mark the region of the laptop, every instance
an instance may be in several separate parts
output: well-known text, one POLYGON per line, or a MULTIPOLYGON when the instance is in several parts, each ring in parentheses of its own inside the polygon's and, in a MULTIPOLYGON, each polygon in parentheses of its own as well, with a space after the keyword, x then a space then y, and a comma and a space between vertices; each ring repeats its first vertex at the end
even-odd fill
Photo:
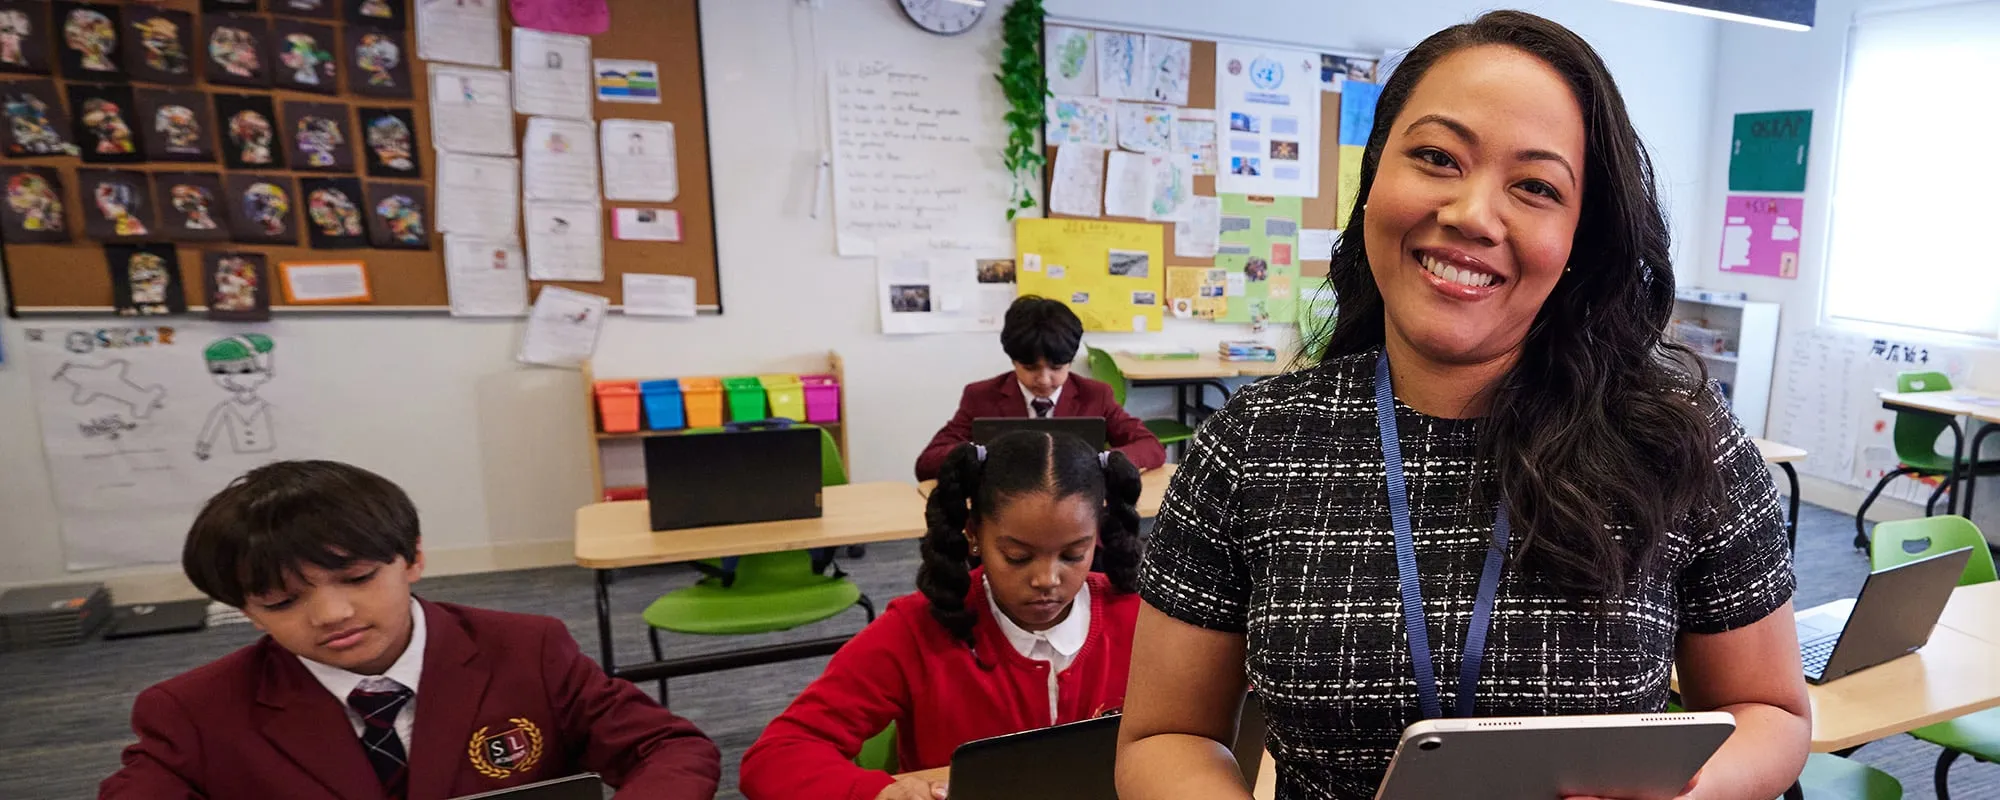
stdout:
POLYGON ((105 640, 173 633, 197 631, 206 628, 209 602, 206 598, 174 602, 119 606, 114 608, 110 625, 104 635, 105 640))
MULTIPOLYGON (((1115 765, 1120 717, 1115 715, 964 743, 954 751, 950 771, 951 800, 1116 800, 1115 765), (1052 782, 1051 775, 1062 777, 1052 782)), ((1255 784, 1264 753, 1266 726, 1259 701, 1253 693, 1245 697, 1239 719, 1238 734, 1232 751, 1244 774, 1246 787, 1255 784)))
POLYGON ((651 526, 656 531, 821 517, 822 513, 821 476, 821 431, 815 427, 792 426, 789 420, 776 420, 717 431, 648 437, 643 441, 651 526))
POLYGON ((599 775, 591 772, 578 775, 514 787, 468 796, 459 797, 454 800, 603 800, 603 784, 599 775))
POLYGON ((1070 434, 1082 439, 1097 450, 1105 449, 1108 437, 1106 422, 1102 417, 1083 417, 1018 418, 1000 417, 984 417, 974 419, 971 429, 971 438, 973 443, 982 445, 989 444, 991 440, 1006 433, 1023 430, 1070 434))
POLYGON ((1895 659, 1918 649, 1926 643, 1971 556, 1971 548, 1962 548, 1871 573, 1857 598, 1836 601, 1808 609, 1797 616, 1796 624, 1806 679, 1816 685, 1895 659))

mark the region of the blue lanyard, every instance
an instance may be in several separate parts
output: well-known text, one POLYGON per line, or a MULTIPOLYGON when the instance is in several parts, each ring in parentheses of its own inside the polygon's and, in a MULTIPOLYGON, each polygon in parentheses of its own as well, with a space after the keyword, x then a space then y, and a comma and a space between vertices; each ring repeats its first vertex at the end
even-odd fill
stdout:
MULTIPOLYGON (((1442 717, 1415 553, 1413 532, 1386 349, 1378 357, 1375 372, 1376 407, 1395 544, 1397 567, 1406 632, 1418 687, 1421 715, 1425 720, 1442 717)), ((1475 693, 1500 577, 1510 537, 1510 526, 1503 501, 1496 509, 1496 523, 1479 582, 1473 614, 1463 650, 1455 716, 1468 717, 1473 714, 1475 693)))

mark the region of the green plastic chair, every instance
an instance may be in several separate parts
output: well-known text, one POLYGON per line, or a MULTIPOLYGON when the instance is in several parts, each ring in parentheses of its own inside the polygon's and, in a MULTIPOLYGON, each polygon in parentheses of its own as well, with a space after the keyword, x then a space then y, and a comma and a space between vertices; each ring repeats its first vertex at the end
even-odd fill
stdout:
MULTIPOLYGON (((1893 442, 1899 465, 1880 479, 1856 512, 1856 535, 1853 545, 1858 549, 1867 549, 1866 512, 1888 484, 1898 477, 1912 475, 1922 478, 1943 477, 1926 504, 1926 515, 1933 514, 1937 503, 1946 491, 1950 491, 1960 476, 1952 474, 1953 456, 1937 453, 1937 441, 1950 426, 1952 421, 1938 415, 1897 411, 1892 431, 1893 442)), ((1897 376, 1897 392, 1902 393, 1948 391, 1952 388, 1950 378, 1941 371, 1901 372, 1897 376)), ((2000 474, 2000 460, 1976 461, 1971 467, 1978 475, 2000 474)))
MULTIPOLYGON (((1092 375, 1112 387, 1115 402, 1121 406, 1125 405, 1128 389, 1128 382, 1112 354, 1092 346, 1088 351, 1088 361, 1092 375)), ((1181 443, 1193 438, 1194 428, 1176 419, 1158 418, 1145 420, 1141 423, 1165 446, 1181 443)))
MULTIPOLYGON (((784 631, 833 617, 853 606, 862 606, 870 623, 876 615, 872 601, 835 566, 832 575, 820 574, 833 558, 831 548, 750 555, 703 562, 705 576, 690 587, 670 592, 653 602, 642 612, 655 661, 664 659, 660 630, 697 635, 751 635, 784 631)), ((828 432, 821 428, 823 486, 845 485, 847 478, 838 449, 828 432)), ((659 680, 661 704, 668 703, 667 679, 659 680)))
POLYGON ((881 771, 894 775, 900 771, 896 749, 896 725, 892 722, 885 730, 865 742, 854 760, 855 764, 863 769, 881 771))
POLYGON ((1806 800, 1819 800, 1823 798, 1846 800, 1900 800, 1904 795, 1903 787, 1897 779, 1885 772, 1853 760, 1829 754, 1812 754, 1797 782, 1806 800))
MULTIPOLYGON (((1944 515, 1918 519, 1878 523, 1871 551, 1871 568, 1879 570, 1964 547, 1972 548, 1972 557, 1957 584, 1962 586, 1996 581, 1995 563, 1987 541, 1978 527, 1962 516, 1944 515), (1922 544, 1921 549, 1912 551, 1910 544, 1922 544)), ((1950 765, 1963 754, 1982 762, 2000 762, 2000 708, 1971 714, 1914 730, 1911 736, 1942 748, 1934 773, 1935 789, 1939 800, 1950 800, 1947 781, 1950 765)))

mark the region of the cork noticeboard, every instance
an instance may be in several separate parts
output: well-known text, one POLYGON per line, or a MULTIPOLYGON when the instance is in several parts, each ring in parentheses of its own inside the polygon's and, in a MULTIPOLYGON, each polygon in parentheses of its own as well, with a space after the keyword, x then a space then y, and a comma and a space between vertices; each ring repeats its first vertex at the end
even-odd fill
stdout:
MULTIPOLYGON (((698 0, 608 0, 612 27, 592 38, 592 58, 635 59, 659 63, 661 104, 594 102, 594 120, 625 119, 673 122, 680 192, 673 203, 603 202, 605 281, 556 284, 622 301, 622 274, 635 273, 684 275, 696 279, 698 305, 719 309, 720 302, 698 0), (665 208, 680 212, 680 242, 623 241, 610 238, 615 207, 665 208)), ((334 174, 284 170, 236 170, 222 162, 153 161, 131 164, 84 164, 77 156, 0 157, 0 166, 54 168, 60 175, 74 233, 67 243, 5 243, 0 273, 5 278, 10 314, 45 312, 111 313, 114 291, 103 243, 83 236, 78 168, 109 168, 156 172, 213 172, 222 176, 252 172, 289 178, 353 177, 367 186, 390 182, 368 176, 361 165, 366 147, 358 130, 354 107, 407 109, 416 121, 416 144, 432 220, 436 220, 436 156, 433 151, 426 62, 416 57, 416 30, 410 0, 393 0, 408 22, 402 38, 413 90, 410 98, 369 97, 348 91, 344 80, 338 94, 318 94, 286 89, 212 84, 198 65, 191 86, 153 85, 135 73, 132 88, 188 90, 211 94, 267 96, 281 112, 287 101, 341 104, 348 107, 350 138, 357 164, 352 171, 334 174)), ((359 260, 365 262, 373 301, 365 305, 312 306, 312 311, 441 311, 449 306, 442 234, 429 232, 429 250, 311 249, 303 223, 295 246, 231 242, 175 242, 188 307, 201 307, 203 250, 238 250, 265 254, 275 283, 280 263, 359 260)), ((218 14, 202 11, 202 0, 168 0, 159 3, 96 2, 127 13, 155 7, 187 12, 195 17, 192 58, 203 59, 202 20, 218 14)), ((500 3, 503 64, 511 66, 512 23, 505 0, 488 0, 500 3)), ((60 96, 69 83, 58 66, 52 75, 0 74, 0 81, 52 80, 60 96)), ((52 54, 61 47, 62 22, 52 16, 43 28, 52 54)), ((309 20, 344 33, 348 23, 338 10, 329 19, 309 20)), ((251 15, 271 23, 292 18, 269 12, 251 15)), ((516 138, 525 132, 528 117, 515 115, 516 138)), ((273 308, 286 308, 282 291, 273 291, 273 308)), ((349 53, 339 53, 341 70, 352 70, 349 53)), ((532 283, 530 298, 543 282, 532 283)))
MULTIPOLYGON (((1319 189, 1317 197, 1302 198, 1301 228, 1336 228, 1339 162, 1339 131, 1341 94, 1321 91, 1319 189)), ((1216 45, 1215 41, 1191 40, 1191 51, 1187 108, 1212 109, 1216 107, 1216 45)), ((1191 258, 1175 255, 1174 223, 1149 222, 1142 218, 1107 215, 1101 219, 1152 224, 1162 227, 1165 244, 1165 263, 1169 266, 1214 266, 1214 258, 1191 258)), ((1326 277, 1330 266, 1329 260, 1300 260, 1300 274, 1304 277, 1326 277)), ((1193 178, 1194 194, 1215 197, 1215 176, 1199 175, 1193 178)), ((1043 197, 1047 196, 1058 146, 1046 147, 1047 165, 1044 171, 1043 197)), ((1078 27, 1119 32, 1113 29, 1083 25, 1078 27)), ((1050 217, 1067 218, 1072 215, 1049 213, 1050 217)))

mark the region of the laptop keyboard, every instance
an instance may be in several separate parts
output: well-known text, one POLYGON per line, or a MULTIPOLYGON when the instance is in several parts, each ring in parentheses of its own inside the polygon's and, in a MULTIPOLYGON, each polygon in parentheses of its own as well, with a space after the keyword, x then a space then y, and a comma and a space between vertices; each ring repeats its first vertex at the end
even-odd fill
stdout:
POLYGON ((1801 652, 1805 675, 1816 678, 1821 676, 1838 642, 1839 636, 1822 638, 1801 644, 1801 652))

